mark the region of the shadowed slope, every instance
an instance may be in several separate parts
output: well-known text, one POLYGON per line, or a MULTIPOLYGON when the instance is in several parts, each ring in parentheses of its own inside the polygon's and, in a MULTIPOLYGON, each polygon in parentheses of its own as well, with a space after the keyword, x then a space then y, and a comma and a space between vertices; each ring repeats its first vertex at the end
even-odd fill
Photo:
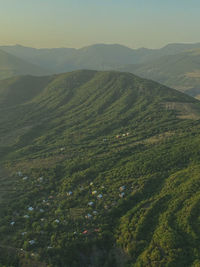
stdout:
POLYGON ((25 61, 25 60, 18 58, 13 55, 9 54, 8 53, 1 50, 0 51, 0 79, 4 79, 10 77, 20 75, 24 75, 29 74, 41 76, 47 74, 47 71, 41 67, 25 61))

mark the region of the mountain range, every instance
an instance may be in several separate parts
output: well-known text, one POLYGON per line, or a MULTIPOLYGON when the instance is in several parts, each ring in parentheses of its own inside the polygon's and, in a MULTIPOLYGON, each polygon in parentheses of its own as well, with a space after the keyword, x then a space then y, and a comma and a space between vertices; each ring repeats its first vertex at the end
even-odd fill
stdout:
POLYGON ((44 75, 48 73, 48 72, 43 69, 42 67, 38 66, 17 57, 6 52, 2 50, 0 50, 0 80, 3 79, 5 79, 13 76, 30 74, 35 75, 44 75))
POLYGON ((143 77, 151 79, 191 95, 198 97, 200 90, 200 49, 194 49, 172 55, 164 56, 154 60, 140 64, 126 65, 120 69, 123 71, 126 71, 134 73, 143 77))
POLYGON ((200 44, 170 44, 160 49, 149 49, 143 48, 137 49, 133 49, 117 44, 110 45, 98 44, 78 49, 69 48, 35 49, 18 45, 14 46, 1 46, 0 63, 1 61, 0 79, 22 74, 38 75, 53 74, 82 69, 101 70, 118 70, 131 72, 146 78, 152 79, 168 86, 184 92, 195 97, 200 94, 199 82, 200 62, 199 54, 200 44), (4 50, 8 54, 2 54, 4 50))
POLYGON ((41 77, 25 76, 9 78, 0 82, 0 181, 1 185, 0 196, 0 233, 1 247, 0 264, 7 266, 100 266, 145 266, 187 266, 200 266, 199 214, 200 190, 199 174, 200 170, 200 102, 192 97, 152 81, 125 72, 81 70, 72 72, 41 77))

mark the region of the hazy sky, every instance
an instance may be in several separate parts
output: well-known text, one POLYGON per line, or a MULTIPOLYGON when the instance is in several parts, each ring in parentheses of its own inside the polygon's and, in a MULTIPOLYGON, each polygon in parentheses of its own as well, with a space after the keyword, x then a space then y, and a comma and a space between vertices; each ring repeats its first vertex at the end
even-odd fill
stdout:
POLYGON ((142 47, 158 48, 168 43, 177 42, 200 42, 200 32, 199 28, 200 22, 200 0, 0 0, 0 45, 19 44, 36 47, 80 47, 96 43, 118 43, 126 45, 133 48, 142 47))

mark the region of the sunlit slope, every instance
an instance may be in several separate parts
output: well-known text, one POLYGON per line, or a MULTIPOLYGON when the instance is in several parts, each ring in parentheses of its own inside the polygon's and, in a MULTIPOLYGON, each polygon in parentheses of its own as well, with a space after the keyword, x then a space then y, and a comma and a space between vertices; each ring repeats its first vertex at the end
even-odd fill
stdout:
MULTIPOLYGON (((153 127, 155 132, 159 132, 156 126, 163 127, 167 127, 177 121, 177 117, 187 115, 190 117, 194 113, 198 120, 199 104, 194 99, 168 88, 150 81, 141 79, 131 74, 114 72, 79 71, 61 75, 42 78, 37 78, 29 76, 3 81, 0 83, 1 109, 4 114, 1 118, 1 124, 2 140, 7 139, 10 135, 14 136, 18 132, 23 132, 22 136, 17 134, 18 141, 22 146, 26 139, 29 145, 33 142, 41 142, 37 139, 41 134, 48 142, 55 140, 55 129, 60 133, 56 142, 62 142, 65 137, 71 134, 80 135, 80 139, 89 138, 90 134, 93 138, 110 134, 116 134, 125 129, 139 130, 148 135, 148 131, 153 127), (151 124, 155 119, 156 125, 151 124), (186 110, 185 107, 191 107, 186 110)), ((47 145, 42 141, 42 146, 47 145)))
POLYGON ((200 185, 199 181, 200 145, 199 101, 189 96, 151 81, 140 78, 129 73, 113 72, 102 72, 83 70, 44 78, 22 77, 5 84, 0 85, 1 112, 0 123, 0 158, 1 162, 0 181, 4 191, 0 192, 0 210, 3 215, 0 219, 0 231, 1 247, 9 254, 5 257, 1 254, 0 261, 3 265, 25 266, 24 259, 30 258, 29 266, 42 266, 42 262, 54 266, 170 266, 198 266, 200 262, 199 247, 199 199, 200 185), (15 92, 15 99, 10 100, 11 91, 15 92), (6 96, 5 91, 10 92, 6 96), (26 97, 21 97, 26 93, 26 97))
POLYGON ((135 264, 132 266, 173 266, 175 263, 179 266, 198 266, 200 257, 199 250, 200 246, 199 235, 199 207, 200 195, 199 188, 200 184, 199 179, 200 164, 180 170, 170 175, 156 191, 147 197, 141 196, 142 192, 134 195, 132 199, 134 206, 127 214, 120 219, 118 238, 117 242, 123 247, 134 260, 135 264), (138 199, 142 200, 140 203, 138 199))

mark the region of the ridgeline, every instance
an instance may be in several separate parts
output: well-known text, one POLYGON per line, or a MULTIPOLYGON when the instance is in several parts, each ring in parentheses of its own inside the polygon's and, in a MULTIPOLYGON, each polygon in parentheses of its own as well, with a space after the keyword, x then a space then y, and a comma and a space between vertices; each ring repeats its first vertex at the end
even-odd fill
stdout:
POLYGON ((200 192, 200 102, 196 99, 152 81, 143 79, 129 73, 81 70, 63 74, 43 77, 23 76, 0 81, 0 181, 1 185, 0 194, 0 264, 8 266, 110 266, 153 266, 157 267, 168 266, 200 266, 200 230, 199 226, 200 192))

